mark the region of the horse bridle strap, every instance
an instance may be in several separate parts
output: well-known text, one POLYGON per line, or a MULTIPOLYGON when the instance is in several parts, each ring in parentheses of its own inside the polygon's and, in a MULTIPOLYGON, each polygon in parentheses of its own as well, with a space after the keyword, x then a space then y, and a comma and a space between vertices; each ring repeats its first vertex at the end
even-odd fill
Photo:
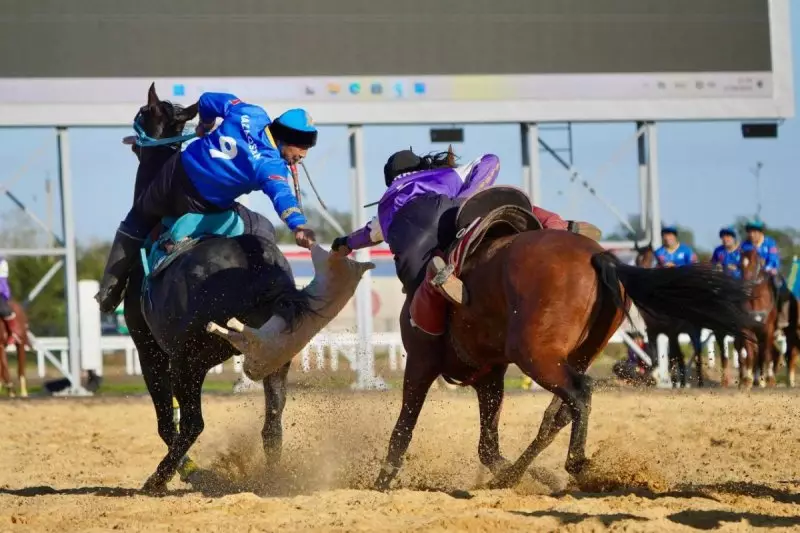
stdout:
POLYGON ((135 144, 141 147, 149 147, 179 144, 197 137, 197 133, 193 132, 188 134, 166 138, 158 139, 153 138, 146 134, 141 124, 141 113, 137 113, 133 123, 133 128, 136 134, 135 144))

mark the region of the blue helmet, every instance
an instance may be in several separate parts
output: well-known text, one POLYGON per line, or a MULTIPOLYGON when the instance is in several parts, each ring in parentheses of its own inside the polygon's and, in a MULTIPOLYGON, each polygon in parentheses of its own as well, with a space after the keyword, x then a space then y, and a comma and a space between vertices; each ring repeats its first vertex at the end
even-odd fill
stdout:
POLYGON ((678 231, 676 226, 668 225, 663 227, 662 226, 661 235, 663 236, 666 234, 672 234, 676 236, 677 238, 678 234, 678 231))
POLYGON ((295 108, 285 112, 278 117, 270 124, 269 129, 276 140, 291 145, 306 147, 312 147, 316 144, 318 132, 309 113, 303 109, 295 108))
POLYGON ((766 228, 765 224, 761 220, 757 219, 752 220, 747 222, 745 226, 745 231, 749 231, 753 230, 763 232, 766 228))
POLYGON ((721 238, 726 235, 728 235, 736 239, 737 235, 734 227, 732 226, 727 226, 729 227, 724 227, 720 229, 719 233, 719 237, 721 238))

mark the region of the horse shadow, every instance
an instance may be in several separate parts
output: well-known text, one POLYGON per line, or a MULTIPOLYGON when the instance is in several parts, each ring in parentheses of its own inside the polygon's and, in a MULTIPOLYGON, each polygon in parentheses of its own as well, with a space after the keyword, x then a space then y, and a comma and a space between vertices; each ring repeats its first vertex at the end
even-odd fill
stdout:
MULTIPOLYGON (((6 495, 18 497, 32 497, 62 495, 88 495, 115 498, 126 498, 141 495, 149 495, 139 489, 118 487, 97 486, 57 489, 50 486, 43 485, 39 486, 24 487, 18 489, 4 488, 0 488, 0 495, 6 495)), ((169 492, 169 496, 181 496, 194 492, 186 488, 169 492)))

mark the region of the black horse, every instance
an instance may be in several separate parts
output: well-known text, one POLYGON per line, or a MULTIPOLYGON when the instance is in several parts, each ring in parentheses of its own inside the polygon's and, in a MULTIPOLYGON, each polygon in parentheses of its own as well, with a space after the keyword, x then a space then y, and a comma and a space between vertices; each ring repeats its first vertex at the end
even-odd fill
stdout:
MULTIPOLYGON (((658 336, 662 334, 668 338, 669 345, 668 356, 671 382, 674 388, 678 386, 685 387, 687 374, 684 356, 678 337, 683 333, 688 334, 692 347, 696 368, 698 387, 703 387, 705 383, 703 372, 701 329, 685 321, 671 319, 667 317, 657 316, 640 311, 648 337, 648 352, 654 365, 658 365, 658 336)), ((652 245, 636 249, 637 253, 635 266, 645 268, 653 268, 656 264, 655 255, 652 245)))
MULTIPOLYGON (((289 265, 270 236, 246 234, 235 238, 211 238, 201 241, 181 254, 159 275, 150 280, 143 300, 144 267, 137 261, 129 279, 125 297, 125 318, 139 354, 143 376, 155 407, 159 434, 168 447, 168 452, 144 487, 147 492, 164 493, 168 481, 173 477, 204 426, 201 409, 201 390, 207 371, 239 352, 226 341, 205 331, 207 322, 238 315, 248 325, 258 327, 274 314, 282 317, 291 328, 308 312, 308 296, 297 289, 289 265), (177 399, 181 411, 180 432, 172 422, 173 396, 177 399)), ((282 415, 286 400, 286 382, 290 363, 285 363, 280 369, 263 379, 265 395, 265 420, 262 435, 268 466, 273 466, 280 457, 282 442, 282 415)), ((148 103, 140 109, 138 121, 147 136, 156 139, 177 137, 197 112, 196 106, 184 108, 158 98, 153 84, 148 91, 148 103)), ((133 147, 140 161, 134 193, 138 195, 177 148, 168 146, 133 147)), ((186 481, 192 466, 181 470, 181 478, 186 481)))

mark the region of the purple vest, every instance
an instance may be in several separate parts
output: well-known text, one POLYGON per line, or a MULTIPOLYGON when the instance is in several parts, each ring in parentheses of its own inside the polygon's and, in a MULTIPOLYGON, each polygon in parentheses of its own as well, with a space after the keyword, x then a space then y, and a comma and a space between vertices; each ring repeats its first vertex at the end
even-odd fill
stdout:
POLYGON ((378 216, 363 228, 357 230, 348 236, 348 247, 354 250, 377 244, 383 241, 397 212, 412 200, 428 193, 441 194, 453 198, 470 196, 476 192, 493 185, 498 175, 500 163, 498 157, 492 154, 486 154, 465 166, 454 168, 444 168, 414 172, 398 177, 385 192, 378 204, 378 216))

